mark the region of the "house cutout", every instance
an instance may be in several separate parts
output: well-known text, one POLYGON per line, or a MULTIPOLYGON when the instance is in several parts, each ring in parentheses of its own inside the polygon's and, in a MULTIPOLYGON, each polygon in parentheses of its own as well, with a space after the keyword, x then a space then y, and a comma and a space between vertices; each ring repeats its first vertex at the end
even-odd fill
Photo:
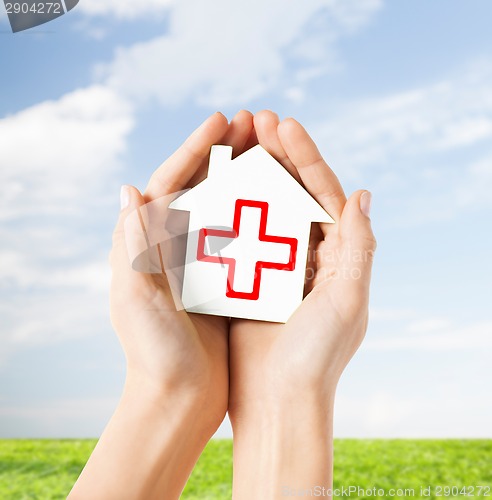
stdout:
POLYGON ((285 323, 302 301, 311 222, 334 223, 333 219, 285 169, 259 144, 232 160, 232 147, 215 145, 211 148, 208 178, 172 202, 168 207, 190 213, 182 295, 183 307, 190 312, 285 323))

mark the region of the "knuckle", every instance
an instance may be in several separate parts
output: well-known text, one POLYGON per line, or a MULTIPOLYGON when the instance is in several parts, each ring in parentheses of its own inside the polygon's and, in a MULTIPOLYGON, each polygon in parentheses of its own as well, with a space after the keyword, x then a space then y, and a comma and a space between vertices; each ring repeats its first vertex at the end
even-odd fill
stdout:
POLYGON ((117 228, 113 231, 112 236, 112 243, 113 247, 115 247, 120 244, 123 239, 124 241, 125 235, 125 233, 123 229, 117 228))
POLYGON ((365 239, 365 242, 367 250, 373 254, 374 254, 377 248, 377 241, 374 235, 372 233, 369 237, 368 235, 365 239))
POLYGON ((115 264, 115 250, 114 245, 108 253, 108 261, 111 268, 113 268, 115 264))

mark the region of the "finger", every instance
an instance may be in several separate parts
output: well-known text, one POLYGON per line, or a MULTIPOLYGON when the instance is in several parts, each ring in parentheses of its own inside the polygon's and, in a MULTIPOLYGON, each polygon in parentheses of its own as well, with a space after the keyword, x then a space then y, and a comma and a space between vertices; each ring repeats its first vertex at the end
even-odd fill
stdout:
POLYGON ((290 118, 281 122, 278 127, 278 133, 281 143, 290 159, 295 166, 305 187, 308 191, 332 217, 336 222, 340 219, 346 200, 345 194, 337 177, 323 159, 314 142, 306 131, 296 120, 290 118))
POLYGON ((301 180, 298 172, 288 156, 278 136, 278 126, 280 122, 278 115, 270 110, 264 110, 255 114, 254 119, 254 124, 259 144, 271 155, 280 162, 293 177, 299 182, 301 182, 301 180))
POLYGON ((117 223, 113 233, 113 243, 110 255, 110 262, 112 270, 112 289, 126 289, 130 284, 142 279, 143 274, 134 271, 132 267, 132 263, 130 259, 131 250, 129 246, 134 245, 134 247, 142 246, 137 239, 142 237, 138 208, 144 205, 145 201, 143 197, 137 189, 131 186, 123 186, 121 190, 121 209, 117 223))
MULTIPOLYGON (((223 145, 228 145, 233 147, 233 152, 234 156, 237 156, 243 152, 246 144, 253 130, 253 115, 249 111, 241 110, 233 118, 225 134, 218 142, 223 145)), ((190 180, 188 188, 194 186, 206 178, 208 167, 207 163, 205 161, 190 180)))
POLYGON ((211 146, 223 137, 227 130, 228 124, 226 117, 220 113, 216 113, 211 116, 189 136, 182 146, 157 169, 152 176, 146 189, 144 195, 146 200, 154 199, 182 190, 207 158, 209 154, 211 146))
POLYGON ((340 228, 339 232, 344 249, 344 264, 351 279, 359 284, 363 289, 368 290, 370 281, 373 258, 376 247, 376 241, 372 230, 370 217, 371 193, 363 189, 352 194, 348 200, 343 211, 340 222, 340 228))
POLYGON ((245 145, 249 138, 253 129, 253 114, 246 110, 240 110, 231 121, 227 132, 221 142, 220 144, 232 146, 234 157, 240 155, 244 150, 245 145))
POLYGON ((244 146, 244 151, 246 151, 257 145, 258 145, 258 140, 256 132, 254 128, 254 126, 249 137, 246 142, 244 146))

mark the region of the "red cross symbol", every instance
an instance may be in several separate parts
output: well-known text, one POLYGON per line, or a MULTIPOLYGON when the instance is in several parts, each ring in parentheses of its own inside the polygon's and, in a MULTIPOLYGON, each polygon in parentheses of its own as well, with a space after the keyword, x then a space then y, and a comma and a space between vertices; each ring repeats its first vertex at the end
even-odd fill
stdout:
POLYGON ((294 238, 266 235, 266 228, 269 204, 266 202, 238 199, 235 204, 235 208, 233 224, 233 230, 229 231, 207 228, 200 229, 199 234, 197 252, 197 260, 205 262, 218 263, 224 265, 228 265, 226 296, 230 298, 237 298, 251 300, 258 300, 259 296, 262 269, 274 269, 278 270, 291 271, 295 269, 296 256, 298 240, 294 238), (208 236, 221 238, 234 239, 238 238, 240 232, 241 214, 243 207, 259 208, 261 212, 258 236, 258 240, 262 242, 289 245, 290 249, 289 259, 287 263, 270 262, 261 260, 255 262, 253 288, 252 292, 242 292, 234 289, 234 283, 236 267, 236 258, 208 255, 205 252, 205 243, 208 236))

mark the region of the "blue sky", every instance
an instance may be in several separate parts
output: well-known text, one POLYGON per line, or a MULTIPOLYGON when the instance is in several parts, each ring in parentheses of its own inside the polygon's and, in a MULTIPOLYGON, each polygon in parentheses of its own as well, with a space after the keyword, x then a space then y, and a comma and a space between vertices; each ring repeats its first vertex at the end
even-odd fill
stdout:
MULTIPOLYGON (((338 436, 492 436, 490 355, 492 351, 491 275, 492 157, 492 5, 486 1, 387 2, 376 0, 251 1, 246 3, 158 0, 81 0, 75 10, 52 22, 24 33, 10 34, 6 13, 0 10, 0 334, 0 436, 97 436, 114 408, 124 379, 124 359, 108 319, 107 292, 109 273, 107 262, 111 231, 118 212, 119 185, 127 182, 143 188, 151 172, 208 114, 221 109, 230 119, 238 109, 274 109, 281 117, 294 116, 307 126, 348 192, 363 187, 374 192, 373 222, 379 245, 375 264, 370 325, 366 341, 344 375, 338 388, 335 431, 338 436)), ((230 434, 225 424, 219 434, 230 434)))

